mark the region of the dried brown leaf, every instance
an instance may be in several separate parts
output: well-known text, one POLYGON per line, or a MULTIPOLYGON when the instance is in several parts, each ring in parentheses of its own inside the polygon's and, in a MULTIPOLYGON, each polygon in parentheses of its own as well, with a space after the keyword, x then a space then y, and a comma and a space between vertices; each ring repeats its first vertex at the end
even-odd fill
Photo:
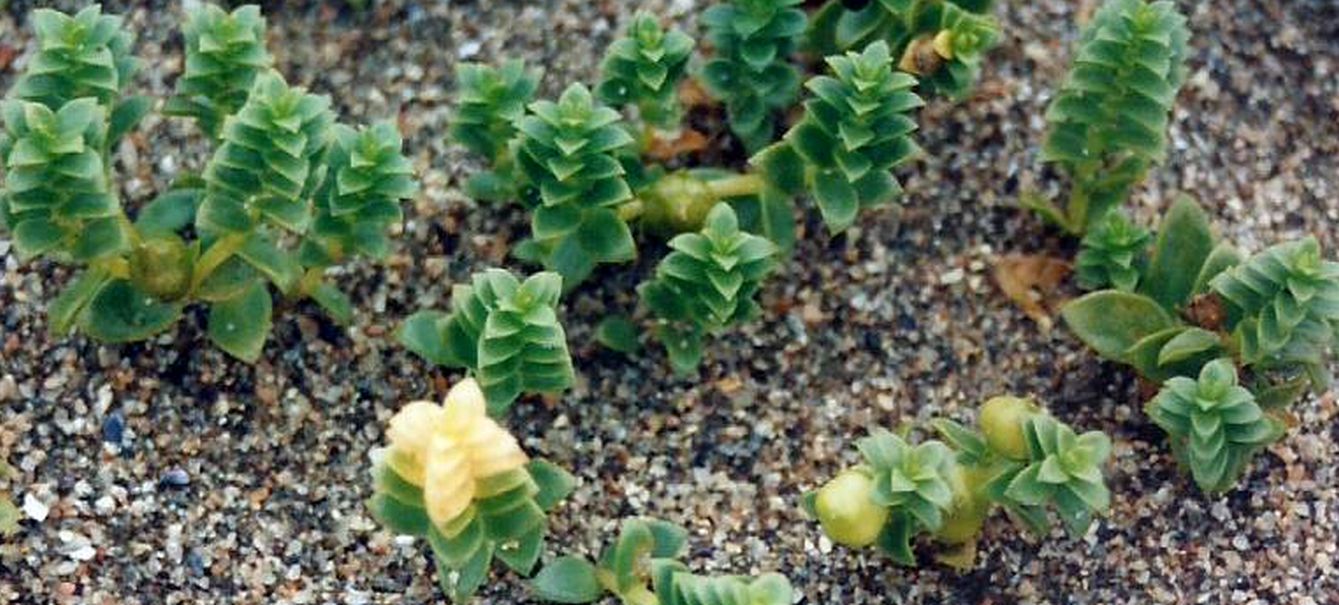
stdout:
POLYGON ((996 258, 994 276, 999 288, 1034 321, 1045 330, 1049 330, 1053 323, 1051 317, 1061 301, 1055 300, 1056 291, 1073 269, 1071 264, 1056 258, 1038 255, 1008 255, 996 258))

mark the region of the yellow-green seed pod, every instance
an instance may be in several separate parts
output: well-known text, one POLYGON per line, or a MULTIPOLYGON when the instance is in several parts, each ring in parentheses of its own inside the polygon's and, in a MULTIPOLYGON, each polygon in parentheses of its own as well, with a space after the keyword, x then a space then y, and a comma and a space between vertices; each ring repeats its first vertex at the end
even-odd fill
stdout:
POLYGON ((969 467, 956 474, 951 485, 954 493, 954 508, 944 519, 943 524, 935 534, 935 538, 941 542, 953 545, 966 543, 980 534, 983 524, 991 509, 991 501, 982 491, 991 475, 991 469, 969 467))
POLYGON ((130 278, 139 288, 161 300, 168 301, 175 300, 186 294, 191 284, 194 260, 191 252, 182 239, 172 234, 156 235, 136 245, 130 257, 130 278))
POLYGON ((979 424, 987 442, 992 449, 1011 459, 1024 460, 1028 458, 1029 453, 1024 433, 1024 424, 1027 419, 1038 412, 1037 406, 1027 399, 1010 396, 999 396, 989 400, 981 406, 979 424))
POLYGON ((875 503, 871 497, 875 482, 865 473, 856 469, 850 469, 838 475, 819 490, 814 503, 815 512, 824 531, 834 542, 853 548, 858 548, 870 545, 877 539, 889 515, 888 509, 875 503))
POLYGON ((699 230, 702 226, 706 216, 718 201, 702 179, 690 174, 680 172, 664 176, 651 187, 641 193, 640 198, 643 204, 642 224, 655 231, 665 234, 675 234, 699 230))

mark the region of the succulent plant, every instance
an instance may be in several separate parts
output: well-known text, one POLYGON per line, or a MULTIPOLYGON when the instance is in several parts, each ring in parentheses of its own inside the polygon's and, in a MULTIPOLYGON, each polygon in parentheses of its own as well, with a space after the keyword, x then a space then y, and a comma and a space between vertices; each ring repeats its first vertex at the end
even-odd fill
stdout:
POLYGON ((1323 260, 1318 242, 1313 236, 1299 240, 1275 245, 1220 273, 1209 282, 1211 289, 1230 304, 1233 319, 1232 332, 1236 346, 1246 364, 1272 366, 1299 364, 1309 370, 1319 383, 1325 383, 1324 360, 1331 351, 1339 330, 1339 263, 1323 260))
POLYGON ((1117 290, 1128 292, 1134 291, 1139 283, 1141 267, 1148 261, 1145 257, 1152 236, 1148 231, 1132 223, 1122 211, 1112 211, 1082 238, 1082 246, 1076 260, 1076 276, 1079 284, 1083 289, 1094 290, 1101 289, 1109 286, 1117 290))
POLYGON ((702 80, 709 92, 726 105, 732 130, 749 151, 761 149, 772 140, 776 127, 775 113, 791 104, 797 95, 800 81, 799 71, 787 61, 796 48, 807 24, 805 13, 797 7, 804 0, 730 0, 709 9, 701 16, 716 54, 702 69, 702 80))
POLYGON ((561 274, 569 287, 583 281, 598 264, 626 262, 636 257, 636 247, 629 228, 616 207, 632 198, 632 192, 624 177, 625 171, 615 155, 634 140, 619 124, 619 113, 597 103, 587 88, 578 84, 568 88, 557 102, 539 101, 531 106, 531 113, 520 121, 521 138, 516 154, 517 165, 528 183, 537 188, 541 200, 532 217, 532 234, 545 267, 561 274))
POLYGON ((0 221, 13 232, 17 253, 26 260, 40 255, 86 268, 50 305, 49 324, 53 333, 64 335, 76 326, 93 338, 109 342, 143 341, 169 328, 192 302, 209 304, 208 335, 224 351, 247 362, 258 358, 271 325, 272 301, 267 279, 287 298, 313 298, 339 320, 348 322, 353 310, 349 301, 319 270, 358 251, 376 256, 388 246, 383 233, 399 216, 398 203, 415 192, 409 165, 399 153, 400 136, 384 124, 355 136, 334 126, 327 100, 290 87, 239 39, 264 40, 263 23, 253 6, 227 14, 207 4, 191 12, 183 93, 210 111, 195 115, 203 121, 229 119, 217 133, 221 143, 203 176, 187 174, 138 211, 133 222, 117 197, 110 157, 117 140, 132 129, 152 105, 146 97, 121 97, 136 60, 129 55, 130 37, 118 29, 121 20, 88 8, 73 17, 45 10, 33 11, 41 49, 0 109, 6 128, 0 139, 0 161, 7 171, 0 193, 0 221), (250 87, 238 97, 244 63, 255 68, 250 87), (235 62, 226 77, 214 71, 224 59, 235 62), (290 244, 306 240, 306 272, 298 249, 290 244), (377 167, 349 164, 368 160, 374 147, 377 167), (328 253, 321 259, 312 258, 313 249, 328 253), (192 226, 199 239, 187 241, 192 226))
POLYGON ((505 62, 499 68, 473 63, 462 63, 457 67, 458 106, 450 132, 451 139, 487 159, 491 164, 491 169, 472 176, 465 187, 471 197, 491 201, 502 201, 517 195, 515 168, 510 144, 517 133, 517 125, 526 112, 526 108, 534 99, 539 80, 539 73, 528 70, 523 61, 514 59, 505 62))
POLYGON ((678 130, 682 111, 677 95, 678 84, 683 80, 694 45, 693 39, 676 29, 666 31, 653 15, 640 11, 633 18, 625 37, 619 38, 608 48, 602 64, 602 79, 597 90, 602 101, 614 107, 636 106, 641 119, 649 125, 666 130, 678 130))
POLYGON ((969 567, 985 520, 995 506, 1002 506, 1029 529, 1044 535, 1048 527, 1047 507, 1054 506, 1074 533, 1082 533, 1095 514, 1106 511, 1110 497, 1101 471, 1111 448, 1108 438, 1098 431, 1078 435, 1029 400, 1006 396, 989 399, 981 408, 978 432, 943 418, 933 424, 944 440, 929 440, 913 446, 901 436, 879 428, 857 443, 864 463, 846 470, 801 501, 808 513, 819 521, 827 537, 852 549, 874 545, 900 565, 916 565, 912 542, 922 532, 948 548, 939 554, 940 561, 959 567, 969 567))
POLYGON ((64 262, 91 263, 124 251, 129 246, 129 236, 124 228, 119 201, 107 181, 106 157, 101 153, 107 134, 106 111, 91 96, 67 102, 55 111, 40 103, 9 99, 0 106, 6 129, 0 145, 6 171, 4 195, 6 224, 13 232, 16 252, 24 260, 49 253, 64 262))
POLYGON ((388 446, 373 452, 374 496, 367 502, 374 516, 390 530, 400 534, 426 538, 435 560, 440 587, 453 602, 466 602, 486 580, 494 557, 516 572, 527 576, 539 560, 547 530, 547 513, 572 491, 575 480, 565 471, 545 461, 529 459, 512 435, 487 416, 483 393, 472 378, 454 385, 442 406, 423 401, 410 403, 394 416, 387 431, 388 446))
POLYGON ((763 280, 775 267, 776 246, 764 238, 740 231, 735 213, 729 205, 719 204, 711 211, 701 232, 681 234, 669 242, 673 250, 657 267, 655 277, 639 286, 638 291, 642 301, 657 319, 655 335, 667 347, 672 365, 680 373, 690 373, 696 369, 702 358, 705 338, 756 316, 759 310, 754 298, 763 280))
MULTIPOLYGON (((1133 366, 1148 380, 1159 382, 1175 375, 1194 375, 1202 365, 1223 354, 1223 341, 1212 329, 1188 324, 1180 318, 1194 300, 1208 291, 1208 283, 1217 273, 1239 261, 1239 255, 1229 246, 1217 243, 1206 214, 1193 200, 1182 196, 1170 209, 1159 227, 1156 241, 1146 263, 1134 262, 1135 276, 1125 278, 1138 284, 1134 291, 1110 289, 1093 292, 1068 303, 1062 309, 1063 318, 1078 337, 1105 358, 1133 366)), ((1102 237, 1103 230, 1092 231, 1090 238, 1102 237)))
POLYGON ((973 0, 874 0, 862 3, 853 3, 830 0, 815 14, 808 38, 809 47, 818 53, 828 54, 864 49, 878 42, 888 43, 900 69, 919 77, 922 92, 930 94, 942 93, 956 99, 965 98, 977 78, 984 53, 997 44, 1000 36, 998 23, 990 13, 994 2, 973 0))
POLYGON ((177 95, 169 100, 164 109, 165 114, 195 118, 206 133, 217 139, 221 133, 225 119, 239 111, 249 98, 256 78, 270 70, 274 62, 265 45, 266 23, 257 5, 243 5, 230 13, 215 5, 204 4, 187 10, 187 19, 183 26, 186 56, 185 71, 177 82, 177 95))
POLYGON ((688 533, 678 526, 655 519, 636 518, 625 521, 619 537, 595 564, 579 557, 563 556, 547 564, 533 580, 532 589, 542 601, 576 604, 597 602, 607 591, 625 605, 788 605, 793 601, 791 584, 782 576, 774 573, 765 574, 755 579, 737 576, 704 577, 692 574, 676 559, 682 556, 688 533))
POLYGON ((996 476, 989 491, 1002 490, 1002 495, 996 498, 1040 533, 1045 534, 1046 526, 1044 508, 1053 506, 1069 531, 1075 535, 1082 535, 1092 522, 1094 514, 1106 511, 1110 505, 1110 494, 1103 477, 1102 468, 1110 454, 1110 439, 1099 431, 1090 431, 1078 436, 1070 427, 1045 414, 1033 414, 1023 425, 1028 451, 1027 461, 996 476))
POLYGON ((1262 410, 1251 391, 1239 385, 1236 369, 1229 359, 1217 359, 1204 366, 1197 379, 1179 376, 1167 380, 1155 398, 1147 402, 1146 411, 1150 418, 1167 433, 1177 457, 1189 470, 1197 485, 1206 492, 1219 492, 1230 488, 1244 472, 1254 455, 1267 445, 1280 439, 1285 431, 1283 422, 1262 410))
MULTIPOLYGON (((1237 410, 1238 400, 1251 402, 1239 411, 1250 422, 1256 422, 1256 408, 1282 409, 1306 393, 1307 377, 1314 386, 1329 382, 1325 368, 1339 325, 1339 263, 1323 261, 1317 240, 1310 238, 1279 244, 1247 258, 1215 237, 1203 209, 1184 196, 1175 203, 1162 222, 1147 266, 1135 263, 1135 291, 1099 290, 1067 303, 1061 313, 1077 336, 1104 358, 1133 366, 1146 380, 1162 385, 1162 392, 1147 407, 1151 419, 1171 434, 1173 449, 1195 476, 1197 484, 1206 491, 1225 491, 1242 473, 1255 449, 1280 437, 1283 425, 1271 419, 1259 421, 1269 425, 1269 441, 1243 441, 1229 453, 1202 443, 1192 456, 1183 424, 1188 408, 1178 405, 1176 397, 1208 406, 1200 412, 1207 414, 1221 396, 1232 398, 1226 406, 1237 410), (1236 365, 1251 372, 1247 386, 1237 386, 1236 365), (1194 388, 1206 388, 1217 395, 1192 401, 1194 388)), ((1265 429, 1259 424, 1236 432, 1263 439, 1265 429)), ((1202 439, 1221 443, 1204 419, 1202 439)), ((1101 229, 1090 232, 1089 238, 1100 237, 1101 229)))
POLYGON ((458 284, 452 288, 452 312, 421 311, 410 317, 399 331, 399 341, 413 352, 436 364, 467 369, 477 377, 487 398, 489 413, 501 416, 522 393, 557 393, 570 387, 575 378, 564 330, 557 319, 556 309, 561 293, 562 276, 549 272, 538 273, 522 281, 503 269, 490 269, 474 275, 470 284, 458 284))
POLYGON ((909 135, 918 127, 906 114, 924 103, 911 91, 916 78, 893 71, 888 45, 880 40, 859 54, 852 52, 826 59, 834 76, 817 76, 805 84, 814 97, 805 103, 805 116, 786 136, 784 141, 766 150, 753 160, 766 178, 779 189, 794 194, 811 191, 830 230, 839 233, 852 225, 860 209, 885 205, 901 194, 901 188, 889 170, 916 156, 921 151, 909 135))
POLYGON ((1063 208, 1031 195, 1024 201, 1043 216, 1072 233, 1082 235, 1125 201, 1134 186, 1143 179, 1150 166, 1165 159, 1166 134, 1170 111, 1185 76, 1186 47, 1189 36, 1185 19, 1169 1, 1106 0, 1082 33, 1068 77, 1046 113, 1050 128, 1043 150, 1043 160, 1055 163, 1074 179, 1069 199, 1063 208))

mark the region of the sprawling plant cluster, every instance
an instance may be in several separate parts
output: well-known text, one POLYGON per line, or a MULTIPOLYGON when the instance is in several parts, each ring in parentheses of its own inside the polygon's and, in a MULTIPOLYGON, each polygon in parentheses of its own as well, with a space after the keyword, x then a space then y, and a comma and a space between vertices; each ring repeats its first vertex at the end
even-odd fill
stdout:
POLYGON ((679 560, 686 546, 688 533, 678 526, 655 519, 634 518, 624 522, 621 534, 596 564, 579 557, 563 556, 547 564, 531 584, 537 597, 548 602, 575 604, 596 602, 608 592, 625 605, 789 605, 793 600, 792 587, 783 575, 771 573, 755 578, 735 576, 706 577, 693 574, 679 560))
POLYGON ((879 41, 889 45, 898 58, 898 65, 901 70, 919 77, 923 92, 945 94, 958 99, 965 97, 978 77, 983 55, 998 43, 1000 36, 999 26, 992 14, 994 0, 873 0, 866 2, 830 0, 816 13, 808 38, 809 46, 825 55, 864 47, 879 41))
POLYGON ((1023 202, 1070 233, 1081 235, 1103 222, 1108 213, 1121 206, 1152 165, 1166 159, 1166 130, 1172 105, 1184 80, 1186 48, 1189 35, 1185 19, 1170 1, 1110 0, 1100 8, 1082 34, 1069 75, 1046 114, 1051 129, 1043 149, 1043 160, 1056 164, 1073 179, 1067 202, 1062 207, 1031 193, 1023 202))
MULTIPOLYGON (((801 76, 790 60, 805 34, 807 20, 798 0, 775 1, 733 0, 709 9, 703 16, 715 52, 696 76, 726 108, 732 130, 748 150, 759 150, 743 172, 696 165, 681 152, 664 153, 690 134, 678 89, 688 75, 694 40, 643 12, 634 17, 626 36, 613 42, 602 64, 603 75, 594 93, 580 83, 569 86, 556 101, 532 101, 538 77, 514 60, 495 68, 466 63, 458 73, 460 103, 452 138, 489 161, 490 169, 470 179, 465 189, 481 200, 514 200, 531 211, 531 238, 515 248, 516 256, 562 275, 565 287, 574 288, 603 265, 628 263, 638 257, 637 231, 672 238, 674 252, 639 290, 653 318, 646 324, 668 348, 673 366, 682 372, 698 366, 706 337, 750 318, 757 305, 750 300, 773 263, 763 238, 778 250, 790 250, 796 241, 795 200, 811 195, 829 231, 838 234, 853 226, 861 210, 888 205, 899 198, 902 190, 892 171, 921 153, 912 136, 917 126, 911 114, 924 103, 913 91, 918 79, 900 71, 895 51, 907 42, 880 35, 849 42, 825 61, 830 73, 810 78, 802 114, 781 141, 775 141, 777 115, 799 97, 801 76), (711 235, 708 216, 726 218, 719 208, 733 209, 729 238, 748 243, 737 260, 725 233, 711 235), (681 246, 722 246, 719 258, 693 255, 681 246), (714 274, 723 281, 695 281, 714 274)), ((913 10, 917 36, 933 34, 941 51, 957 57, 955 65, 974 64, 995 38, 990 20, 980 15, 988 6, 922 3, 913 10)), ((620 317, 606 325, 621 327, 619 349, 635 349, 636 339, 627 334, 631 321, 620 317)))
MULTIPOLYGON (((1170 435, 1174 451, 1205 491, 1223 491, 1234 484, 1255 452, 1281 437, 1285 408, 1306 391, 1308 384, 1329 384, 1325 366, 1339 334, 1339 263, 1322 260, 1318 242, 1312 237, 1279 244, 1248 257, 1215 237, 1206 214, 1194 201, 1184 197, 1174 204, 1161 224, 1154 245, 1137 246, 1120 255, 1131 274, 1064 306, 1064 319, 1080 338, 1104 358, 1133 366, 1145 380, 1162 385, 1161 393, 1148 404, 1149 416, 1170 435), (1245 386, 1238 386, 1239 375, 1246 375, 1245 386)), ((1093 231, 1085 241, 1082 254, 1094 258, 1108 253, 1110 246, 1095 247, 1089 240, 1102 231, 1093 231)), ((1142 232, 1126 224, 1126 232, 1142 232)), ((1131 238, 1146 243, 1147 236, 1131 238)))
POLYGON ((804 506, 833 541, 856 549, 873 545, 903 565, 916 565, 912 542, 922 533, 951 548, 939 557, 948 564, 968 566, 974 558, 975 544, 987 517, 996 505, 1008 511, 1011 518, 1042 536, 1049 532, 1049 511, 1053 509, 1073 536, 1085 533, 1095 515, 1107 511, 1111 499, 1101 471, 1110 452, 1110 438, 1096 430, 1079 435, 1030 401, 1014 397, 995 397, 981 406, 977 431, 948 420, 934 422, 943 440, 929 440, 913 445, 902 435, 876 428, 857 444, 863 463, 844 471, 821 488, 804 496, 804 506))
POLYGON ((374 494, 368 505, 378 520, 399 534, 426 538, 435 560, 440 587, 455 602, 466 601, 486 581, 494 558, 517 573, 529 575, 540 558, 547 529, 547 513, 571 492, 576 481, 565 471, 543 460, 529 460, 514 437, 487 415, 483 390, 473 379, 466 379, 453 387, 442 405, 421 401, 408 404, 393 417, 387 430, 388 446, 373 452, 374 494))
POLYGON ((151 108, 150 99, 125 93, 139 62, 130 54, 131 37, 121 30, 121 20, 93 6, 71 16, 47 9, 32 12, 39 48, 0 109, 5 129, 0 138, 0 154, 6 173, 0 196, 0 217, 12 232, 20 258, 46 257, 84 270, 50 306, 49 321, 53 333, 64 334, 75 328, 108 343, 145 340, 168 329, 193 302, 209 306, 208 337, 227 353, 248 361, 258 358, 271 325, 272 297, 267 281, 285 298, 312 298, 340 322, 350 320, 352 303, 322 276, 325 268, 361 255, 379 259, 387 254, 386 228, 400 220, 400 202, 416 193, 411 166, 401 154, 397 128, 385 122, 360 130, 335 124, 327 99, 287 86, 264 49, 264 21, 254 5, 228 13, 210 4, 191 10, 186 26, 186 71, 165 111, 194 118, 219 145, 203 175, 181 175, 174 186, 131 216, 122 205, 113 179, 111 153, 151 108))
POLYGON ((468 370, 481 384, 491 415, 502 416, 519 396, 526 393, 558 393, 572 386, 574 373, 564 331, 557 317, 556 308, 561 294, 562 278, 555 273, 543 272, 521 281, 504 269, 490 269, 474 275, 470 284, 458 284, 452 288, 451 312, 421 311, 408 318, 398 333, 400 342, 413 352, 435 364, 468 370))

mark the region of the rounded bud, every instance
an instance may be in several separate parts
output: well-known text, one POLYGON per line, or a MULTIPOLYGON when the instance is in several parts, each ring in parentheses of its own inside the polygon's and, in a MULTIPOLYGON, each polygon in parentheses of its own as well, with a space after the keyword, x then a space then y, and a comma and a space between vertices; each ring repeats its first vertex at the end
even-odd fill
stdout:
POLYGON ((1009 396, 1000 396, 989 400, 980 408, 979 425, 989 446, 995 451, 1011 459, 1020 460, 1028 459, 1029 451, 1024 433, 1024 424, 1027 419, 1038 412, 1037 408, 1030 400, 1009 396))
POLYGON ((707 215, 718 201, 702 179, 691 174, 680 172, 670 174, 661 178, 651 187, 639 194, 644 204, 643 224, 654 230, 668 234, 674 234, 694 231, 701 228, 707 215))
POLYGON ((819 521, 824 531, 834 542, 853 548, 858 548, 870 545, 877 539, 889 515, 888 509, 875 503, 872 498, 874 482, 865 472, 851 468, 838 475, 819 490, 815 499, 814 506, 819 521))
POLYGON ((193 259, 189 249, 180 238, 172 234, 155 236, 140 243, 134 248, 130 257, 130 279, 142 290, 161 300, 168 301, 177 299, 186 294, 190 287, 193 269, 193 259))

